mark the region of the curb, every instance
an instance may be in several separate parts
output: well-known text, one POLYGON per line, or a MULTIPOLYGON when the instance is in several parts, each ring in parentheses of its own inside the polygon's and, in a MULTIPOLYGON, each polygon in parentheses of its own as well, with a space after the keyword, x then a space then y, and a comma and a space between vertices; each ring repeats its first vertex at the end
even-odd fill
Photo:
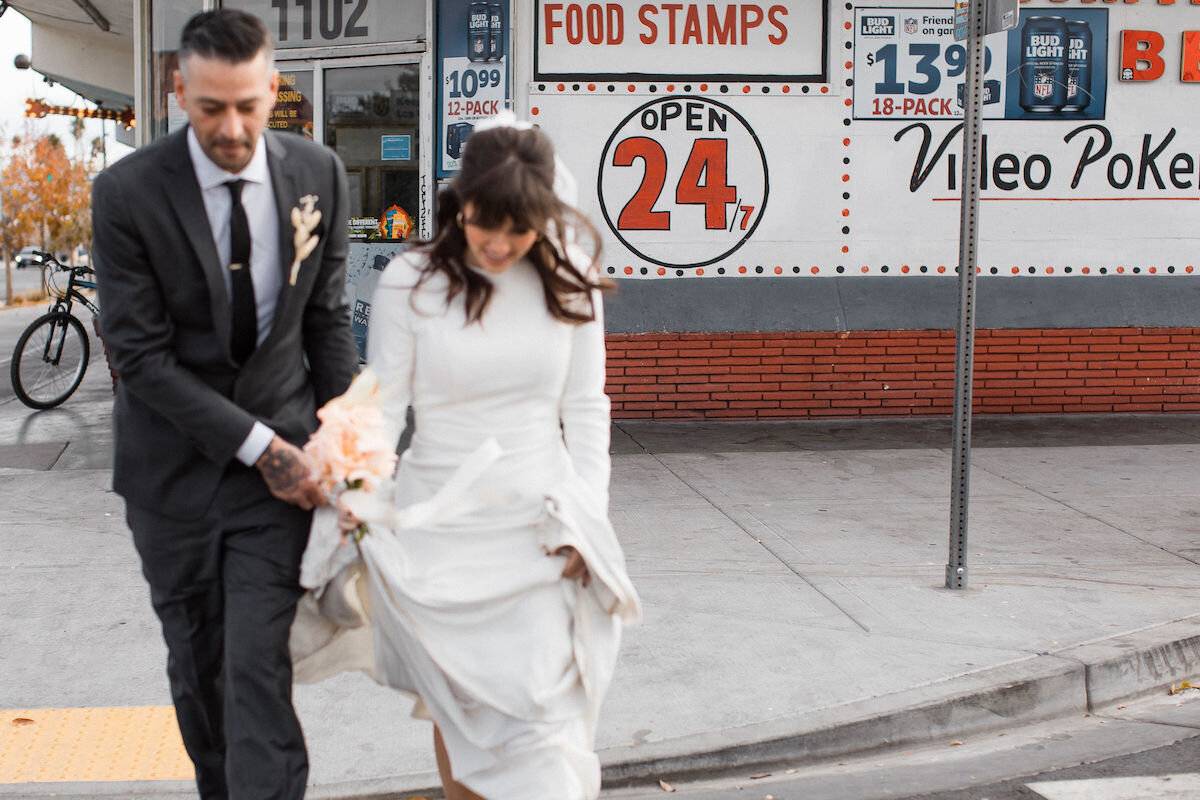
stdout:
POLYGON ((695 780, 735 770, 792 767, 855 756, 887 748, 928 744, 1070 715, 1084 715, 1112 704, 1161 691, 1180 681, 1200 674, 1200 615, 984 670, 889 695, 754 725, 602 752, 604 787, 617 788, 659 780, 695 780))
MULTIPOLYGON (((897 747, 923 745, 1070 715, 1084 715, 1103 707, 1165 689, 1178 682, 1200 674, 1200 615, 1098 641, 1071 647, 891 694, 754 724, 639 745, 609 749, 600 753, 604 787, 618 788, 664 780, 676 781, 697 780, 736 770, 794 767, 897 747)), ((0 785, 0 798, 84 800, 118 796, 137 800, 178 800, 195 795, 191 783, 171 782, 54 783, 0 785)), ((395 800, 442 797, 436 774, 423 773, 387 778, 310 786, 309 800, 395 800)))

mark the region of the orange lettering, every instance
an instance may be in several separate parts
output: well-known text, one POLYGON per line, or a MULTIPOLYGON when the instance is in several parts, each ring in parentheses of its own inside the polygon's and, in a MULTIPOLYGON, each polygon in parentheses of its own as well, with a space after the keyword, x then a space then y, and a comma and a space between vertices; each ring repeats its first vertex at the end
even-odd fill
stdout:
POLYGON ((774 5, 769 8, 768 13, 768 21, 777 29, 778 33, 769 35, 768 39, 773 44, 778 45, 782 44, 786 41, 788 34, 787 28, 780 18, 784 17, 788 14, 788 10, 785 6, 779 5, 774 5))
POLYGON ((545 40, 547 45, 553 45, 553 33, 554 29, 564 27, 561 20, 555 20, 554 16, 555 12, 561 12, 563 6, 560 2, 543 5, 543 16, 545 24, 545 40))
POLYGON ((736 5, 725 5, 725 15, 723 20, 717 16, 717 6, 710 4, 707 6, 708 36, 709 44, 737 44, 735 29, 736 25, 736 5))
POLYGON ((748 31, 752 28, 756 27, 761 24, 764 17, 762 10, 756 5, 747 4, 741 6, 741 44, 748 44, 748 31))
POLYGON ((1182 82, 1200 82, 1200 31, 1183 31, 1182 38, 1181 77, 1182 82))
POLYGON ((701 32, 701 28, 698 9, 696 5, 692 4, 688 6, 684 29, 682 43, 687 44, 691 43, 700 44, 704 44, 701 32))
POLYGON ((647 31, 638 35, 642 43, 647 45, 652 44, 657 40, 658 30, 656 23, 649 16, 657 14, 657 8, 649 4, 645 4, 639 7, 638 17, 647 31))
POLYGON ((1136 30, 1122 30, 1120 39, 1121 57, 1119 78, 1123 81, 1153 81, 1161 77, 1165 70, 1165 63, 1160 55, 1165 43, 1162 35, 1154 31, 1136 30))

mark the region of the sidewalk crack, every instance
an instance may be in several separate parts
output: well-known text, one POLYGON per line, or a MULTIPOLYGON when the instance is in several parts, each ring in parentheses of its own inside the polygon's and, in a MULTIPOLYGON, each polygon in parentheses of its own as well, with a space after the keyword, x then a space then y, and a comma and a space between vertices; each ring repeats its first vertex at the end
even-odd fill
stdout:
POLYGON ((1188 556, 1170 549, 1087 511, 1076 507, 1069 503, 1027 484, 1019 482, 1001 473, 983 466, 972 465, 972 469, 979 469, 1021 488, 1073 512, 1079 514, 1104 526, 1175 557, 1200 567, 1200 560, 1188 556))
MULTIPOLYGON (((790 561, 778 552, 761 536, 755 534, 743 519, 739 519, 740 514, 733 513, 707 496, 661 458, 658 454, 649 453, 659 464, 711 507, 735 525, 780 563, 825 600, 865 632, 870 633, 872 629, 853 614, 826 591, 794 567, 790 561)), ((793 545, 768 525, 762 522, 748 509, 740 509, 753 520, 752 524, 766 530, 774 538, 795 549, 793 545)))

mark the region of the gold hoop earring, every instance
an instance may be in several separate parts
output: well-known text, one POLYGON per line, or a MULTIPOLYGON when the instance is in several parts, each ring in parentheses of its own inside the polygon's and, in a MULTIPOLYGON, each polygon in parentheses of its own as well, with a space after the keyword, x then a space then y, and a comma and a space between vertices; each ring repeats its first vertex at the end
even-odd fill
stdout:
POLYGON ((462 228, 464 227, 463 213, 460 210, 456 215, 456 221, 459 227, 462 228))

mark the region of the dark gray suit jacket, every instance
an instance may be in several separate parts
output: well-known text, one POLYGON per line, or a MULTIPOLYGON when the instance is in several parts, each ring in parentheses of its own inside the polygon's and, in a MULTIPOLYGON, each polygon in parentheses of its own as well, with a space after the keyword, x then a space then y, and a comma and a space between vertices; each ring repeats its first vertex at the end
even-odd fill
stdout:
POLYGON ((267 156, 280 218, 280 269, 284 277, 270 335, 240 369, 230 352, 230 302, 183 130, 119 160, 95 179, 93 194, 93 257, 101 306, 100 327, 120 380, 114 406, 114 489, 131 503, 174 519, 195 520, 208 509, 224 471, 256 420, 262 421, 293 444, 302 444, 317 424, 315 409, 345 389, 358 364, 344 290, 348 208, 345 169, 333 151, 292 134, 265 133, 267 156), (288 281, 294 252, 291 210, 305 194, 315 194, 322 215, 317 248, 302 264, 294 287, 288 281))

